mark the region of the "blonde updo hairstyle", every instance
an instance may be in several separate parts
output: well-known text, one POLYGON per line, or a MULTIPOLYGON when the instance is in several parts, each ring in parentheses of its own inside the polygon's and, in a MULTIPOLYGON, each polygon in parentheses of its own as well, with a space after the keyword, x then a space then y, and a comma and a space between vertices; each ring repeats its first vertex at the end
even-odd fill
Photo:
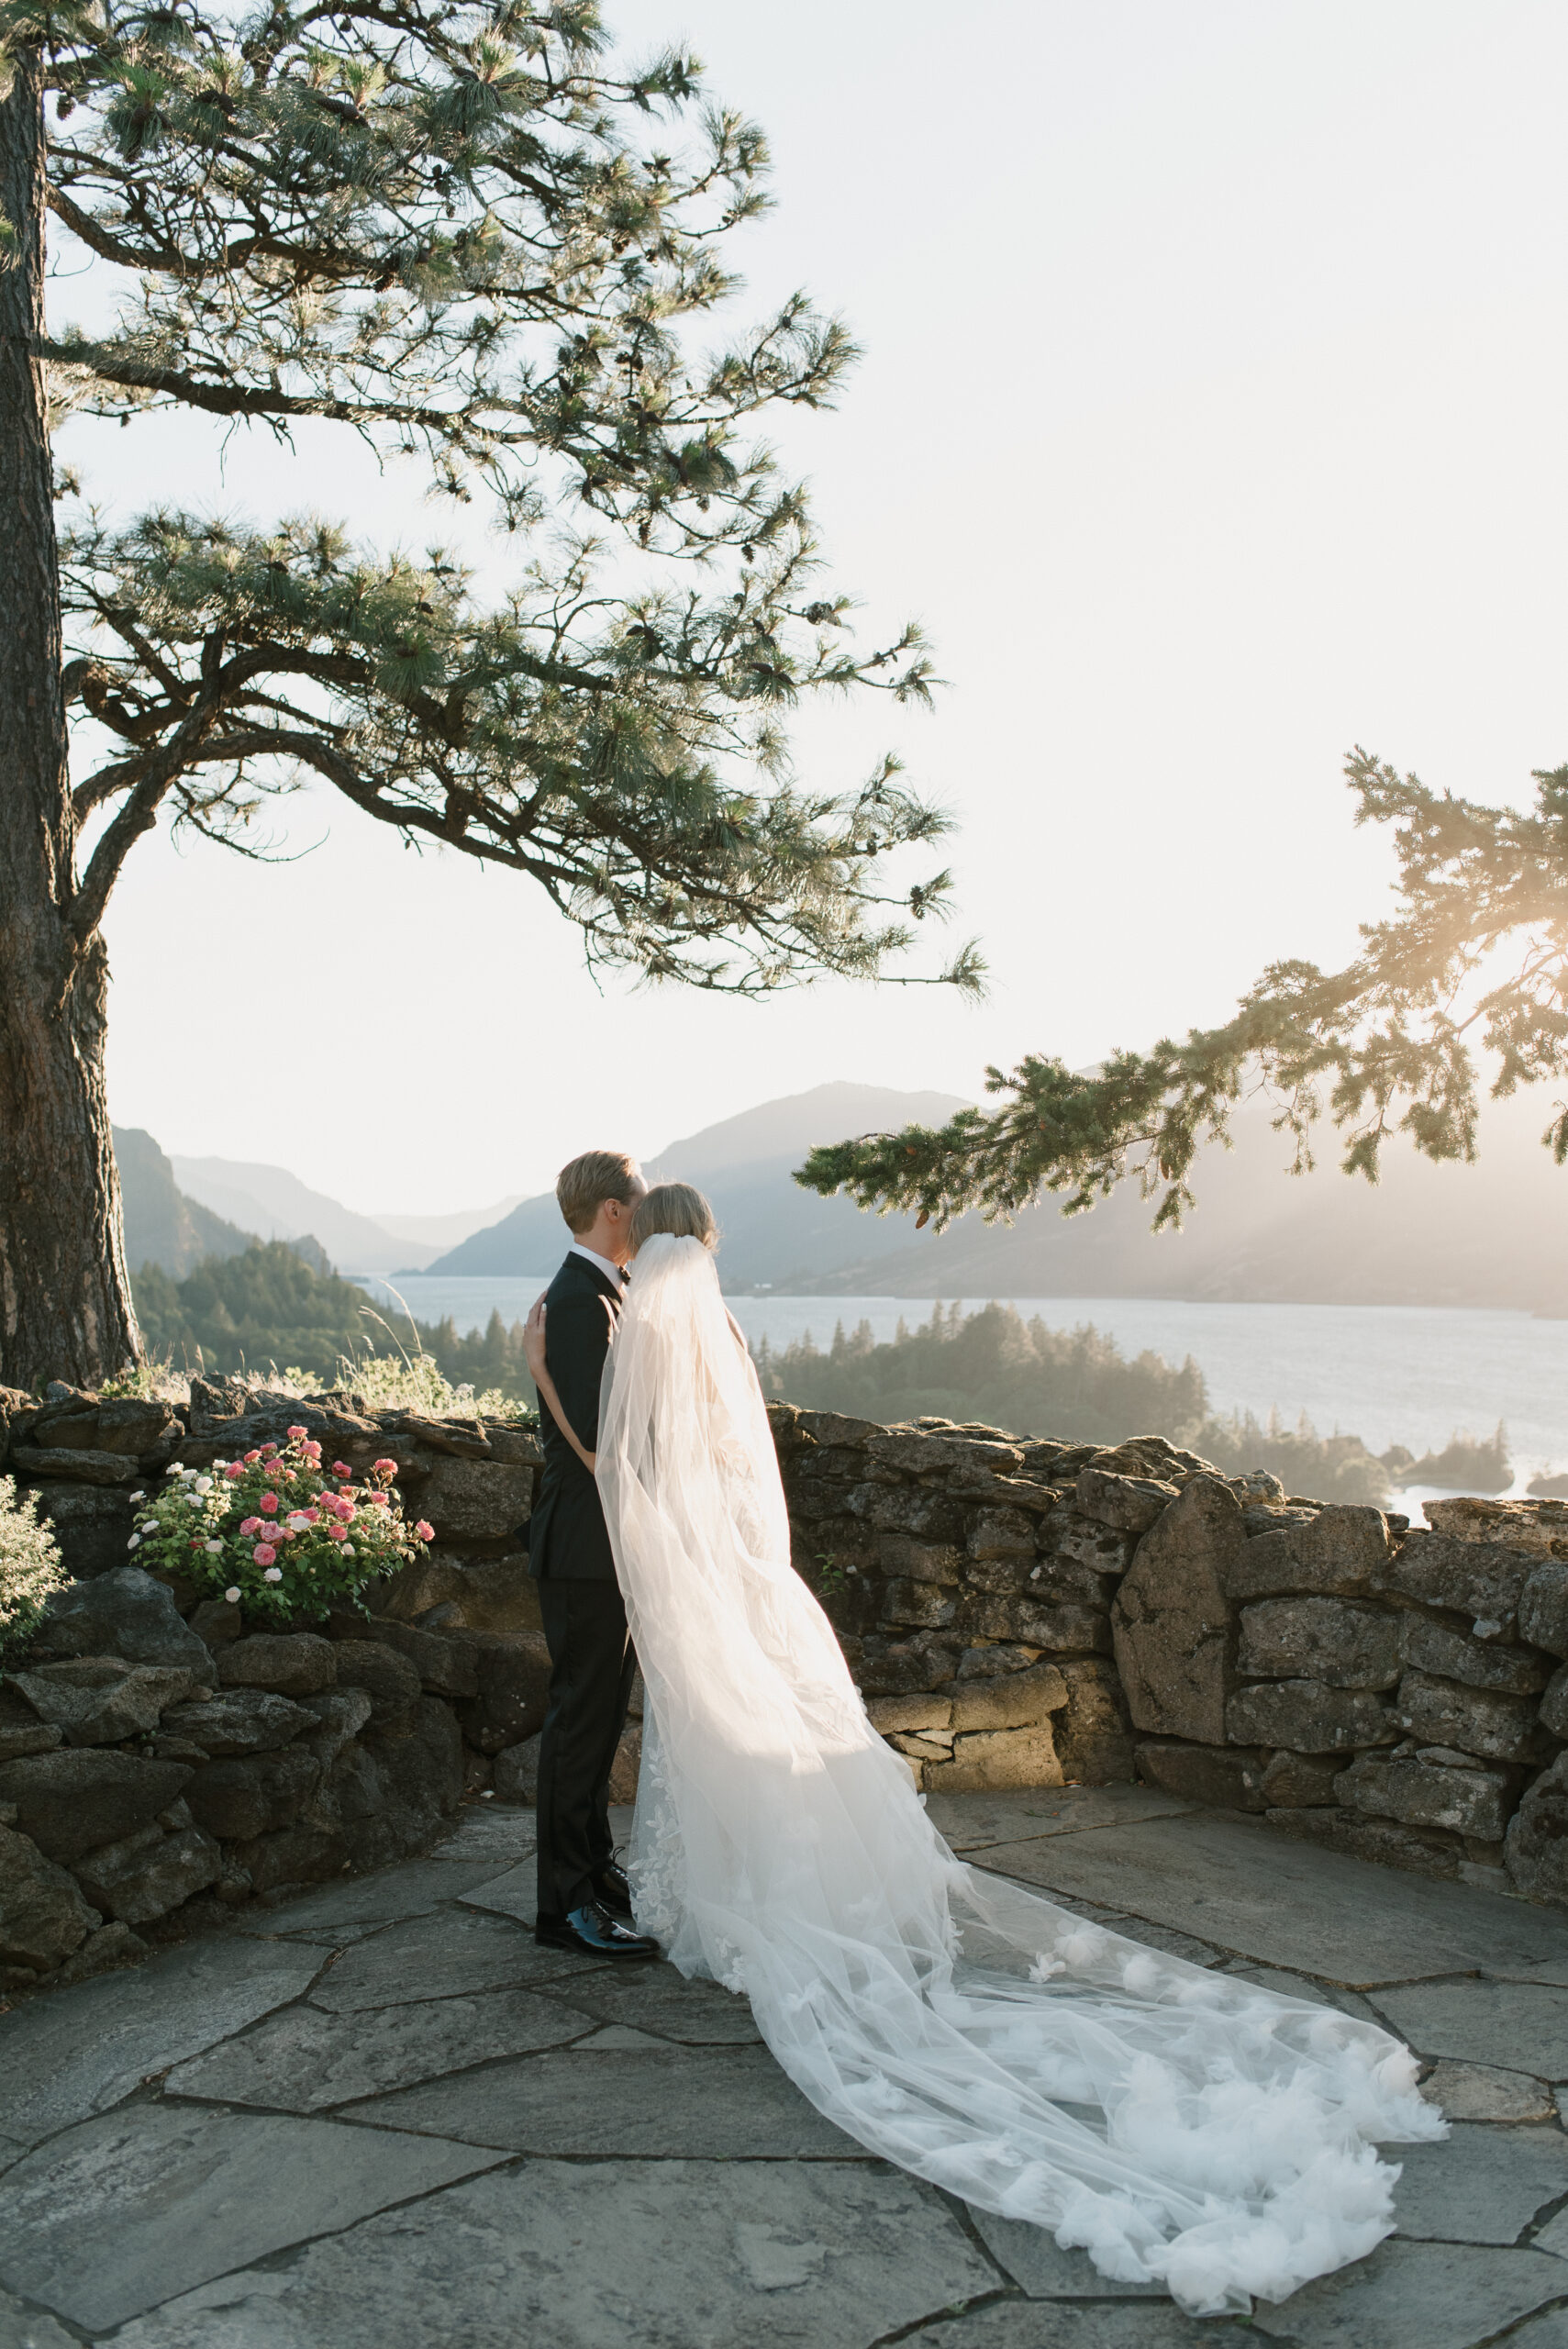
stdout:
POLYGON ((709 1202, 700 1191, 685 1183, 670 1182, 654 1185, 637 1206, 629 1221, 628 1235, 634 1253, 653 1237, 662 1235, 696 1240, 711 1251, 717 1249, 718 1239, 717 1226, 709 1202))

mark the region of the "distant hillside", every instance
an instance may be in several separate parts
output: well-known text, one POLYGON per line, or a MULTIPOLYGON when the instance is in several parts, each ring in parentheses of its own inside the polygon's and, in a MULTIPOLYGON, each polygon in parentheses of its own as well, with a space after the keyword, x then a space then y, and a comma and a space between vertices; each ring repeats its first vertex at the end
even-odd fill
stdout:
MULTIPOLYGON (((1331 1129, 1318 1133, 1317 1172, 1297 1179, 1287 1174, 1289 1150, 1262 1100, 1246 1102, 1234 1119, 1235 1148, 1203 1154, 1193 1177, 1198 1203, 1181 1233, 1151 1234, 1151 1208, 1130 1184, 1089 1214, 1066 1219, 1051 1198, 1006 1228, 967 1216, 945 1233, 917 1232, 911 1218, 863 1215, 845 1199, 824 1200, 799 1189, 791 1176, 812 1141, 950 1116, 957 1097, 840 1084, 764 1104, 672 1145, 648 1163, 649 1173, 689 1178, 712 1197, 724 1230, 724 1277, 731 1289, 971 1298, 1138 1297, 1213 1301, 1494 1307, 1568 1316, 1568 1178, 1538 1142, 1552 1105, 1540 1093, 1486 1106, 1477 1163, 1433 1165, 1396 1137, 1377 1187, 1339 1173, 1340 1139, 1331 1129)), ((428 1267, 432 1272, 481 1275, 544 1274, 566 1241, 551 1195, 531 1198, 428 1267)))
POLYGON ((217 1215, 198 1200, 184 1196, 177 1186, 172 1163, 145 1130, 114 1128, 113 1141, 120 1179, 127 1263, 133 1274, 150 1263, 179 1280, 207 1258, 239 1255, 252 1244, 252 1235, 217 1215))
MULTIPOLYGON (((943 1121, 962 1105, 959 1097, 837 1083, 761 1105, 671 1145, 645 1163, 650 1177, 692 1181, 712 1199, 722 1227, 724 1278, 730 1287, 817 1286, 825 1268, 842 1277, 845 1286, 881 1287, 880 1262, 906 1247, 915 1234, 912 1218, 868 1218, 845 1199, 824 1199, 800 1189, 790 1178, 807 1149, 820 1141, 917 1119, 943 1121)), ((498 1223, 476 1234, 425 1268, 433 1275, 539 1275, 554 1267, 568 1241, 552 1193, 526 1200, 498 1223)))
POLYGON ((185 1192, 218 1215, 267 1240, 291 1240, 307 1232, 315 1237, 332 1264, 347 1275, 423 1267, 437 1252, 436 1246, 393 1234, 377 1222, 310 1188, 288 1170, 272 1165, 210 1158, 178 1157, 172 1161, 175 1178, 185 1192))
MULTIPOLYGON (((1272 1130, 1270 1108, 1253 1099, 1234 1119, 1235 1149, 1202 1154, 1192 1179, 1198 1202, 1180 1233, 1151 1234, 1152 1208, 1130 1183, 1089 1213, 1067 1219, 1049 1198, 1007 1228, 966 1216, 943 1234, 921 1233, 878 1263, 877 1292, 911 1297, 1145 1297, 1192 1300, 1507 1308, 1568 1315, 1568 1175, 1539 1144, 1552 1105, 1540 1091, 1486 1106, 1476 1163, 1434 1165, 1397 1135, 1385 1146, 1382 1179, 1375 1187, 1338 1171, 1343 1142, 1330 1127, 1319 1130, 1317 1171, 1297 1179, 1288 1174, 1289 1142, 1272 1130)), ((850 1273, 824 1263, 806 1291, 852 1293, 859 1284, 850 1273)))
POLYGON ((484 1208, 431 1215, 374 1211, 373 1219, 399 1241, 432 1250, 450 1250, 474 1233, 497 1222, 524 1200, 526 1194, 513 1192, 484 1208))

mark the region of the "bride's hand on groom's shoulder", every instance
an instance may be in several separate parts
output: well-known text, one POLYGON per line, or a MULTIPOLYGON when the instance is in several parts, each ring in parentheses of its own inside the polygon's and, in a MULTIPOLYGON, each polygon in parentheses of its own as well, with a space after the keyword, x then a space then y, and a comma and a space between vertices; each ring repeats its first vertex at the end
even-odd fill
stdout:
POLYGON ((524 1341, 525 1355, 530 1374, 537 1382, 539 1375, 546 1366, 546 1308, 545 1294, 541 1293, 529 1311, 525 1324, 524 1341))

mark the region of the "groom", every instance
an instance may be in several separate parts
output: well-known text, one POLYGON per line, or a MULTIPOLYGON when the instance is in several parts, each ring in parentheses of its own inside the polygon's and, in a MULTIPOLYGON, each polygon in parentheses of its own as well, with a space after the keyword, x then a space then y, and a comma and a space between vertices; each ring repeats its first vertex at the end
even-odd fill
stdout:
MULTIPOLYGON (((657 1943, 635 1932, 626 1876, 614 1859, 608 1816, 608 1783, 637 1667, 597 1486, 539 1398, 544 1465, 528 1535, 529 1571, 538 1580, 542 1620, 552 1668, 538 1776, 538 1941, 605 1959, 657 1956, 657 1943)), ((620 1152, 591 1152, 570 1162, 557 1179, 557 1202, 573 1240, 566 1258, 546 1293, 546 1361, 563 1408, 585 1450, 595 1450, 601 1376, 625 1276, 632 1212, 648 1189, 636 1162, 620 1152)))

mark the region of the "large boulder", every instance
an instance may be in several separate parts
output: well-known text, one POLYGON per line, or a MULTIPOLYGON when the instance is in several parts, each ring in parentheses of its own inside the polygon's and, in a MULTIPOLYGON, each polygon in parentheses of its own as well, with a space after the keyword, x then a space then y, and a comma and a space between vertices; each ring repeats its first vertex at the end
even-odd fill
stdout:
POLYGON ((1382 1689, 1391 1687, 1399 1679, 1402 1663, 1399 1620, 1391 1613, 1322 1595, 1270 1598, 1242 1609, 1237 1669, 1241 1676, 1300 1677, 1306 1670, 1330 1687, 1382 1689))
POLYGON ((445 1634, 454 1628, 501 1633, 542 1628, 537 1585, 529 1574, 527 1553, 518 1551, 495 1559, 462 1557, 448 1552, 431 1552, 399 1570, 378 1605, 377 1625, 387 1616, 445 1634))
POLYGON ((1116 1658, 1133 1723, 1146 1732, 1214 1745, 1226 1742, 1225 1702, 1234 1682, 1233 1639, 1226 1589, 1227 1576, 1245 1542, 1240 1506, 1227 1486, 1213 1477, 1194 1476, 1145 1537, 1121 1583, 1110 1615, 1116 1658))
POLYGON ((1519 1631, 1523 1639, 1556 1656, 1568 1657, 1568 1564, 1555 1559, 1534 1566, 1521 1591, 1518 1612, 1519 1631))
POLYGON ((523 1632, 507 1635, 492 1634, 476 1638, 477 1693, 454 1708, 468 1742, 482 1753, 493 1754, 529 1738, 542 1727, 547 1706, 551 1664, 543 1633, 523 1632))
POLYGON ((1490 1760, 1521 1763, 1546 1759, 1552 1743, 1539 1726, 1538 1709, 1529 1698, 1465 1687, 1412 1669, 1405 1672, 1395 1702, 1399 1726, 1422 1743, 1450 1747, 1490 1760))
POLYGON ((390 1733, 406 1734, 411 1729, 421 1692, 420 1676, 414 1664, 390 1646, 371 1640, 338 1642, 334 1649, 339 1687, 364 1689, 371 1700, 371 1724, 390 1733))
POLYGON ((1568 1901, 1568 1753, 1563 1753, 1537 1777, 1525 1795, 1507 1830, 1505 1862, 1509 1877, 1518 1891, 1531 1898, 1568 1901))
POLYGON ((1153 1527, 1179 1493, 1175 1484, 1147 1477, 1115 1474, 1096 1466, 1084 1467, 1076 1479, 1075 1494, 1078 1512, 1117 1531, 1140 1535, 1153 1527))
POLYGON ((1067 1688, 1067 1705, 1051 1715, 1053 1742, 1065 1782, 1090 1785, 1130 1783, 1134 1777, 1133 1738, 1118 1678, 1111 1661, 1095 1657, 1062 1658, 1058 1667, 1067 1688))
POLYGON ((421 1687, 428 1692, 453 1698, 475 1696, 478 1688, 477 1654, 474 1643, 414 1626, 390 1617, 361 1618, 339 1609, 328 1626, 330 1636, 337 1642, 373 1641, 393 1650, 415 1667, 421 1687))
POLYGON ((276 1749, 318 1726, 316 1714, 291 1699, 272 1691, 250 1687, 226 1688, 204 1701, 177 1705, 164 1716, 164 1730, 191 1742, 211 1759, 220 1759, 276 1749))
POLYGON ((1362 1505, 1330 1505, 1311 1517, 1273 1525, 1248 1541, 1235 1561, 1227 1582, 1230 1598, 1239 1601, 1293 1593, 1337 1597, 1363 1595, 1374 1589, 1385 1571, 1391 1553, 1387 1521, 1380 1510, 1362 1505))
POLYGON ((1289 1749, 1305 1753, 1338 1753, 1397 1742, 1398 1728, 1376 1693, 1368 1690, 1334 1688, 1317 1679, 1297 1678, 1254 1684, 1238 1690, 1227 1707, 1228 1736, 1232 1743, 1289 1749))
MULTIPOLYGON (((968 1733, 1047 1725, 1053 1715, 1069 1706, 1070 1691, 1062 1671, 1054 1663, 1043 1662, 1025 1670, 987 1680, 955 1681, 949 1692, 924 1701, 927 1706, 940 1708, 945 1717, 940 1721, 933 1717, 926 1725, 946 1727, 957 1732, 968 1733)), ((916 1726, 900 1720, 899 1728, 916 1726)))
POLYGON ((223 1645, 217 1656, 218 1677, 225 1687, 254 1687, 295 1698, 317 1694, 335 1685, 339 1674, 335 1644, 313 1633, 252 1635, 223 1645))
POLYGON ((58 1482, 39 1488, 39 1517, 53 1532, 63 1565, 74 1578, 95 1578, 124 1565, 133 1525, 133 1506, 126 1490, 58 1482))
POLYGON ((1385 1586, 1426 1605, 1471 1617, 1475 1636, 1485 1642, 1513 1641, 1522 1592, 1538 1561, 1521 1550, 1418 1530, 1410 1532, 1385 1573, 1385 1586))
POLYGON ((183 1793, 194 1776, 190 1765, 103 1749, 62 1750, 0 1764, 0 1802, 16 1806, 17 1826, 50 1858, 68 1865, 101 1844, 121 1840, 157 1817, 183 1793))
POLYGON ((1203 1805, 1260 1812, 1267 1806, 1263 1791, 1264 1766, 1259 1754, 1236 1748, 1195 1744, 1177 1741, 1142 1742, 1135 1747, 1135 1757, 1141 1778, 1176 1796, 1203 1805))
POLYGON ((100 1920, 99 1913, 88 1906, 72 1876, 49 1860, 28 1836, 0 1826, 0 1964, 47 1973, 74 1951, 100 1920))
POLYGON ((183 1624, 168 1587, 139 1568, 127 1565, 72 1585, 51 1598, 32 1644, 32 1660, 117 1656, 137 1664, 185 1668, 200 1682, 210 1681, 211 1657, 204 1643, 183 1624))
POLYGON ((1394 1819, 1405 1824, 1448 1830, 1491 1842, 1500 1841, 1507 1826, 1518 1776, 1508 1771, 1457 1766, 1442 1757, 1447 1748, 1413 1755, 1363 1754, 1335 1779, 1334 1791, 1339 1803, 1360 1813, 1394 1819))
POLYGON ((188 1819, 170 1831, 155 1822, 122 1841, 98 1848, 78 1862, 73 1872, 85 1897, 103 1913, 133 1926, 162 1916, 217 1880, 223 1866, 218 1843, 188 1819))
POLYGON ((45 1723, 6 1681, 0 1681, 0 1762, 50 1751, 64 1742, 60 1728, 45 1723))
POLYGON ((116 1657, 85 1657, 39 1665, 35 1670, 8 1674, 8 1685, 16 1688, 40 1720, 59 1728, 67 1742, 74 1746, 108 1745, 154 1730, 163 1711, 191 1694, 196 1675, 187 1667, 132 1664, 116 1657))
MULTIPOLYGON (((1512 1646, 1477 1640, 1429 1616, 1409 1611, 1402 1617, 1403 1650, 1406 1662, 1426 1673, 1482 1688, 1527 1695, 1544 1689, 1551 1672, 1551 1660, 1533 1647, 1512 1646)), ((1520 1609, 1521 1629, 1529 1588, 1528 1584, 1520 1609)))
POLYGON ((58 1479, 106 1486, 135 1485, 139 1472, 136 1459, 106 1451, 63 1447, 43 1447, 29 1443, 13 1444, 10 1464, 14 1474, 30 1483, 58 1479))
POLYGON ((418 1509, 432 1524, 439 1542, 506 1540, 529 1519, 536 1474, 533 1467, 496 1461, 448 1457, 439 1459, 418 1490, 418 1509))
POLYGON ((1063 1774, 1048 1722, 1035 1726, 978 1731, 955 1738, 951 1762, 928 1761, 924 1765, 924 1785, 929 1791, 965 1793, 1062 1785, 1063 1774))
POLYGON ((539 1762, 541 1739, 536 1735, 524 1742, 504 1750, 495 1756, 494 1766, 494 1789, 496 1799, 505 1803, 533 1806, 537 1803, 539 1762))
POLYGON ((210 1835, 230 1841, 255 1838, 286 1826, 295 1817, 317 1783, 319 1765, 304 1745, 295 1743, 278 1750, 214 1761, 188 1775, 184 1795, 196 1823, 210 1835))

